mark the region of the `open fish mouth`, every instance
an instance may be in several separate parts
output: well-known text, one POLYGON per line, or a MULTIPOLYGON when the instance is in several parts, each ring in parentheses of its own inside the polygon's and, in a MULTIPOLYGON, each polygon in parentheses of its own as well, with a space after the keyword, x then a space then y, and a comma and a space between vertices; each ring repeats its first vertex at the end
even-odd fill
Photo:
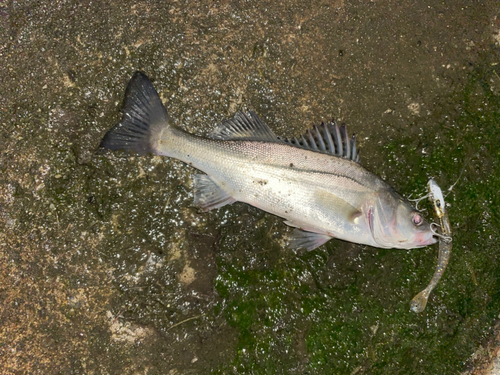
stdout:
POLYGON ((438 240, 431 231, 430 233, 427 232, 423 232, 421 233, 417 233, 415 237, 416 242, 421 244, 421 246, 425 246, 432 245, 438 242, 438 240))

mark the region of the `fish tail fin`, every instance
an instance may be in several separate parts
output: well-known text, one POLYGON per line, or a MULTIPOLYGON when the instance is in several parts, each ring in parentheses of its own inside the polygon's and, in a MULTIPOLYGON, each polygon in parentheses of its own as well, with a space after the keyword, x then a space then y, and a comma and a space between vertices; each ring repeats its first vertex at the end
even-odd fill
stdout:
POLYGON ((169 118, 167 111, 163 105, 159 96, 148 77, 143 73, 138 71, 133 76, 129 82, 126 91, 121 121, 106 133, 100 145, 100 149, 121 150, 136 152, 137 154, 158 153, 157 142, 162 131, 169 128, 168 122, 169 118))

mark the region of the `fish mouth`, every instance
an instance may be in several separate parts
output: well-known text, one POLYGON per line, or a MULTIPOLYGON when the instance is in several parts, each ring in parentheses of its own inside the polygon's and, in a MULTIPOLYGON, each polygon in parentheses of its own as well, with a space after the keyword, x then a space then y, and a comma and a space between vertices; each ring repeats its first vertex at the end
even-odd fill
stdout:
POLYGON ((425 246, 432 245, 438 242, 438 240, 433 234, 430 230, 429 232, 423 232, 416 234, 415 239, 416 243, 420 244, 421 247, 425 246))

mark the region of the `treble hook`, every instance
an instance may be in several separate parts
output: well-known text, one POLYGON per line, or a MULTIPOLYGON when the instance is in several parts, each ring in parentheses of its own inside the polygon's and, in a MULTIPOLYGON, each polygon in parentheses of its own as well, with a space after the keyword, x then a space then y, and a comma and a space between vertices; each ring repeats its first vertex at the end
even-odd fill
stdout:
POLYGON ((441 228, 441 225, 438 224, 434 222, 433 221, 430 225, 430 229, 433 234, 434 235, 438 237, 443 239, 444 241, 448 243, 452 241, 452 238, 449 236, 447 236, 437 232, 435 229, 433 229, 432 225, 434 225, 437 227, 441 228))
POLYGON ((413 199, 407 199, 412 202, 416 202, 415 205, 415 209, 418 210, 418 203, 423 200, 429 197, 429 193, 427 194, 426 195, 419 198, 413 199))

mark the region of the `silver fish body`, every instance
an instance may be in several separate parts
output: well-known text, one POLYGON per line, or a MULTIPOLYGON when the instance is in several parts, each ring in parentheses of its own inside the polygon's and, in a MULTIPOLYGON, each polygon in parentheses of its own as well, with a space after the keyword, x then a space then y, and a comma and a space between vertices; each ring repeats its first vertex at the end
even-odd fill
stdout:
POLYGON ((384 248, 412 248, 426 246, 436 242, 428 224, 412 206, 384 181, 359 165, 354 138, 349 141, 344 127, 340 129, 334 124, 324 124, 309 131, 300 139, 284 140, 279 138, 253 113, 247 114, 240 112, 232 119, 221 124, 210 137, 205 138, 190 134, 169 124, 168 115, 151 83, 145 75, 137 72, 128 85, 122 121, 107 133, 101 144, 101 148, 131 150, 140 153, 153 153, 178 159, 205 173, 194 175, 195 203, 206 210, 220 207, 237 201, 244 202, 285 219, 286 224, 296 228, 291 240, 291 247, 304 247, 310 250, 333 238, 384 248))

